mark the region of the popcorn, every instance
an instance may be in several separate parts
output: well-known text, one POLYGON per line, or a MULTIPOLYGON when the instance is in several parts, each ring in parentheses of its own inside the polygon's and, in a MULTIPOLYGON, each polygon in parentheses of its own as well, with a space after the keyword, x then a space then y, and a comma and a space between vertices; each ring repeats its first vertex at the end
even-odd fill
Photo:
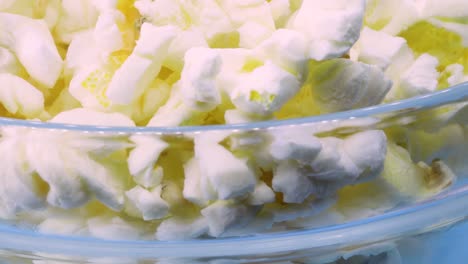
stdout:
POLYGON ((64 123, 82 125, 108 126, 117 126, 130 127, 135 126, 134 122, 126 116, 118 113, 106 113, 100 112, 85 108, 78 108, 67 111, 62 112, 55 116, 50 122, 59 123, 64 123))
POLYGON ((405 71, 401 77, 400 84, 400 91, 402 97, 407 97, 419 95, 424 94, 435 91, 438 84, 439 74, 437 70, 437 67, 439 63, 438 59, 428 54, 423 54, 405 71))
POLYGON ((383 70, 386 70, 395 59, 402 51, 403 48, 408 48, 406 40, 400 37, 395 37, 387 33, 373 30, 365 26, 361 33, 359 40, 351 51, 351 56, 354 60, 358 60, 362 62, 378 66, 383 70), (385 43, 385 45, 380 45, 380 43, 385 43))
POLYGON ((273 1, 269 1, 269 3, 272 15, 275 22, 276 27, 278 28, 283 26, 292 13, 290 1, 288 0, 271 0, 273 1))
POLYGON ((5 184, 0 185, 0 217, 8 219, 14 219, 17 213, 30 210, 44 208, 44 200, 41 194, 40 188, 34 181, 33 176, 33 172, 23 166, 24 158, 20 151, 15 151, 21 143, 21 137, 8 136, 9 132, 17 132, 15 131, 8 131, 7 129, 3 129, 0 147, 0 152, 4 157, 6 162, 0 174, 0 178, 5 184))
POLYGON ((303 35, 294 31, 286 29, 279 29, 274 32, 270 38, 261 43, 255 48, 255 52, 257 55, 265 60, 272 60, 277 65, 301 79, 301 78, 305 71, 306 65, 307 42, 303 35))
POLYGON ((239 39, 239 47, 244 48, 255 48, 260 43, 264 40, 268 38, 272 33, 271 29, 268 28, 261 24, 254 22, 246 22, 238 29, 240 41, 239 39))
POLYGON ((185 65, 181 75, 181 91, 183 95, 184 103, 191 108, 203 111, 208 111, 213 109, 221 103, 221 96, 216 84, 215 79, 220 70, 221 64, 222 63, 220 55, 210 49, 202 48, 192 48, 185 54, 185 65))
POLYGON ((380 28, 380 31, 393 35, 395 35, 421 19, 422 15, 417 3, 423 1, 389 0, 371 0, 366 4, 370 7, 366 12, 365 21, 367 25, 371 26, 371 28, 380 28), (401 10, 405 10, 405 12, 401 12, 401 10))
POLYGON ((361 170, 360 181, 364 178, 371 179, 377 177, 382 171, 387 149, 387 139, 385 134, 383 131, 373 130, 362 132, 350 136, 345 139, 343 143, 343 148, 344 150, 355 165, 361 170), (367 142, 372 142, 372 144, 367 144, 367 142))
POLYGON ((76 235, 80 236, 85 235, 88 233, 87 227, 87 223, 78 215, 74 214, 60 214, 58 215, 53 215, 42 222, 37 227, 39 231, 47 234, 70 235, 76 235))
POLYGON ((93 31, 95 41, 99 51, 103 56, 107 56, 112 52, 120 50, 124 48, 124 42, 123 38, 122 33, 119 28, 119 24, 124 23, 125 19, 124 15, 120 12, 115 10, 110 10, 101 13, 98 18, 96 25, 93 31))
POLYGON ((134 208, 142 215, 143 220, 149 220, 160 219, 164 217, 168 214, 169 205, 161 198, 161 188, 156 188, 151 191, 145 189, 139 186, 137 186, 126 192, 126 196, 129 201, 134 208))
POLYGON ((88 220, 87 223, 90 234, 95 237, 103 239, 122 240, 132 240, 139 239, 142 234, 142 230, 134 223, 125 220, 119 217, 112 217, 103 216, 99 217, 95 217, 88 220))
POLYGON ((19 76, 23 75, 23 70, 15 55, 7 49, 0 47, 0 74, 3 73, 8 73, 19 76))
POLYGON ((193 30, 181 31, 177 35, 172 41, 170 45, 165 59, 163 65, 176 72, 181 72, 184 65, 184 59, 186 52, 192 48, 197 48, 195 47, 204 48, 208 48, 208 44, 202 32, 198 30, 194 29, 193 30))
POLYGON ((0 26, 4 31, 0 38, 0 45, 8 48, 14 52, 20 62, 24 67, 27 72, 34 80, 48 88, 52 88, 54 86, 62 72, 63 62, 58 52, 51 34, 46 24, 40 20, 36 20, 17 15, 4 13, 0 13, 0 26))
POLYGON ((392 82, 375 66, 347 60, 343 59, 335 59, 311 65, 309 75, 307 82, 311 87, 315 102, 320 108, 320 113, 326 113, 346 110, 374 105, 381 102, 391 87, 392 82))
POLYGON ((309 43, 308 58, 320 61, 327 59, 339 57, 348 51, 351 47, 359 38, 359 32, 362 25, 365 7, 365 1, 361 0, 355 0, 349 1, 337 0, 324 2, 319 0, 305 0, 290 23, 290 28, 301 32, 307 37, 309 43))
POLYGON ((283 193, 283 202, 288 203, 295 203, 299 204, 301 203, 312 194, 315 192, 314 187, 312 182, 301 171, 299 167, 295 164, 291 162, 283 162, 275 169, 272 185, 274 191, 283 193))
POLYGON ((235 26, 240 26, 246 22, 244 21, 250 21, 258 23, 268 28, 274 29, 274 21, 268 3, 264 1, 252 0, 254 1, 238 1, 220 0, 219 3, 221 7, 228 16, 235 26))
MULTIPOLYGON (((54 129, 35 129, 5 126, 0 129, 0 152, 3 156, 0 191, 0 218, 36 221, 39 231, 73 235, 88 235, 106 239, 148 239, 148 233, 161 240, 250 235, 277 227, 322 225, 327 221, 344 221, 378 213, 408 198, 419 199, 438 193, 456 180, 452 165, 461 163, 465 143, 452 147, 465 135, 466 102, 432 112, 422 118, 407 117, 404 124, 411 123, 411 131, 393 127, 380 129, 380 117, 330 121, 311 124, 258 125, 265 128, 238 131, 236 125, 210 132, 192 128, 174 133, 168 126, 197 126, 259 122, 344 111, 429 93, 465 81, 468 55, 466 27, 459 18, 467 12, 460 0, 449 0, 442 8, 436 1, 288 0, 206 0, 200 1, 170 0, 134 0, 24 1, 0 1, 0 101, 3 115, 63 124, 129 128, 126 133, 102 133, 90 128, 85 133, 58 129, 63 125, 51 125, 54 129), (450 142, 417 146, 417 142, 445 141, 453 137, 450 142), (160 127, 139 132, 137 126, 160 127)), ((99 259, 103 263, 117 260, 99 259)))
MULTIPOLYGON (((134 142, 136 146, 130 153, 127 161, 129 168, 130 173, 138 178, 138 175, 150 173, 152 172, 154 166, 160 155, 169 145, 165 142, 157 137, 153 136, 135 135, 129 139, 134 142)), ((154 179, 157 181, 149 185, 154 185, 158 180, 154 179)), ((153 186, 144 186, 147 187, 155 187, 153 186)), ((145 178, 149 180, 147 175, 145 178)))
POLYGON ((386 157, 384 170, 381 177, 391 186, 397 189, 401 195, 408 197, 423 197, 434 194, 439 192, 449 185, 455 180, 455 176, 451 170, 441 161, 434 161, 431 165, 421 162, 414 164, 412 161, 408 151, 392 142, 388 143, 388 154, 386 157), (401 177, 405 175, 412 175, 412 177, 401 177))
POLYGON ((208 225, 208 233, 212 236, 217 237, 221 236, 226 232, 230 230, 244 227, 254 217, 255 213, 255 209, 248 207, 244 205, 239 205, 233 204, 228 201, 218 201, 201 210, 201 214, 205 217, 208 225))
POLYGON ((173 85, 170 97, 164 105, 160 107, 150 120, 147 125, 148 127, 157 126, 177 126, 181 124, 192 116, 193 112, 191 108, 183 103, 183 96, 181 93, 180 82, 173 85))
POLYGON ((55 29, 55 33, 59 42, 70 43, 76 34, 82 31, 92 28, 95 24, 98 18, 99 13, 95 5, 92 4, 92 1, 88 0, 79 1, 73 0, 65 0, 61 2, 61 7, 62 13, 55 29))
POLYGON ((158 227, 155 235, 158 240, 184 240, 198 237, 204 234, 208 231, 208 227, 207 220, 203 217, 192 219, 178 219, 173 217, 163 221, 158 227))
POLYGON ((321 142, 315 137, 313 135, 297 131, 299 130, 290 130, 288 131, 279 131, 272 133, 273 137, 273 140, 270 146, 269 151, 273 158, 280 161, 285 160, 294 160, 298 162, 303 164, 315 159, 321 150, 322 148, 321 142))
POLYGON ((9 73, 0 73, 0 82, 1 86, 0 93, 0 101, 7 111, 13 114, 17 114, 22 115, 28 118, 34 118, 39 116, 44 110, 44 98, 42 93, 36 88, 23 79, 9 73))
POLYGON ((258 68, 246 76, 246 80, 238 85, 231 94, 231 98, 234 104, 241 110, 248 113, 253 113, 259 115, 268 115, 279 109, 299 90, 300 86, 299 82, 294 76, 275 65, 268 60, 265 65, 258 68))
POLYGON ((140 96, 147 89, 151 82, 157 75, 161 68, 164 58, 163 54, 166 54, 170 44, 176 33, 176 29, 170 26, 159 28, 147 23, 142 25, 141 36, 133 52, 115 73, 106 92, 108 98, 115 103, 120 104, 129 104, 140 96))
POLYGON ((462 65, 458 64, 451 64, 445 68, 444 72, 441 73, 441 75, 448 74, 449 76, 447 80, 448 85, 453 86, 459 84, 463 82, 467 79, 464 75, 464 68, 462 65))
POLYGON ((275 200, 275 194, 271 188, 264 182, 263 181, 259 181, 254 190, 251 194, 248 199, 248 203, 251 205, 261 205, 274 202, 275 200))
POLYGON ((198 159, 200 171, 204 173, 202 177, 209 181, 213 189, 217 194, 218 199, 225 200, 243 196, 254 190, 257 181, 253 172, 247 165, 246 161, 238 158, 222 146, 208 138, 201 136, 195 138, 195 158, 198 159), (213 161, 213 159, 217 159, 217 161, 213 161))

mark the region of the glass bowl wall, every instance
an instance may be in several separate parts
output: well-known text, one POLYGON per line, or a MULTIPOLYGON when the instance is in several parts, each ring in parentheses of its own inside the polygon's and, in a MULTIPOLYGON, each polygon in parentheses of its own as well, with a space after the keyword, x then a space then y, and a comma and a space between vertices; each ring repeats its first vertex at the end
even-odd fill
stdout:
MULTIPOLYGON (((457 177, 455 184, 437 195, 407 203, 396 204, 384 211, 339 223, 324 224, 320 226, 297 228, 281 228, 281 224, 275 224, 273 229, 266 232, 255 232, 233 237, 195 239, 184 241, 160 241, 137 239, 121 239, 117 240, 78 236, 44 234, 17 222, 6 221, 0 225, 0 260, 4 263, 232 263, 418 263, 461 263, 468 255, 465 249, 468 235, 468 225, 465 221, 468 215, 468 171, 467 167, 468 147, 467 131, 468 117, 468 84, 463 84, 447 90, 394 103, 340 113, 301 119, 223 126, 167 128, 95 127, 44 123, 6 119, 0 119, 2 135, 26 136, 31 140, 42 143, 44 153, 64 148, 63 144, 99 154, 107 152, 112 148, 132 148, 132 137, 155 137, 175 146, 193 145, 193 139, 201 135, 208 138, 235 139, 235 143, 251 152, 258 151, 255 141, 273 133, 295 133, 302 130, 319 137, 330 135, 348 135, 371 130, 399 131, 409 129, 426 133, 430 141, 432 134, 437 141, 439 130, 455 125, 464 131, 464 136, 440 143, 434 152, 445 149, 442 159, 452 168, 457 177)), ((97 199, 104 200, 108 207, 114 206, 111 193, 99 193, 99 183, 85 178, 84 182, 97 199)), ((70 163, 71 168, 80 171, 79 164, 70 163)), ((14 214, 21 214, 21 208, 13 208, 14 214)), ((414 159, 433 158, 429 154, 414 159)), ((410 143, 417 147, 420 142, 410 143)))

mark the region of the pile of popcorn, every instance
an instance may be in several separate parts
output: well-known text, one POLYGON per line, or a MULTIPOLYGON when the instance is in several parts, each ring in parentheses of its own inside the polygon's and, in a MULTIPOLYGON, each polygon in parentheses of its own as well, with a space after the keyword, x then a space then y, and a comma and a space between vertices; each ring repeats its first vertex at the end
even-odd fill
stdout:
MULTIPOLYGON (((0 116, 56 123, 132 127, 137 126, 164 127, 242 123, 303 117, 360 108, 430 93, 468 80, 468 3, 464 0, 329 0, 243 0, 61 0, 0 0, 0 116)), ((369 184, 368 189, 384 187, 386 193, 414 196, 435 194, 455 180, 451 169, 428 146, 416 163, 408 145, 416 145, 392 130, 372 130, 334 135, 330 129, 311 126, 240 132, 214 130, 180 135, 148 134, 118 135, 4 126, 0 128, 0 180, 0 217, 36 223, 41 232, 130 239, 155 238, 163 240, 231 236, 261 232, 282 223, 301 225, 297 220, 309 220, 331 208, 343 219, 348 216, 336 207, 342 197, 350 197, 363 190, 359 184, 369 184)), ((439 127, 434 134, 463 139, 466 124, 456 124, 448 132, 439 127)), ((451 109, 450 119, 455 120, 467 104, 451 109)))

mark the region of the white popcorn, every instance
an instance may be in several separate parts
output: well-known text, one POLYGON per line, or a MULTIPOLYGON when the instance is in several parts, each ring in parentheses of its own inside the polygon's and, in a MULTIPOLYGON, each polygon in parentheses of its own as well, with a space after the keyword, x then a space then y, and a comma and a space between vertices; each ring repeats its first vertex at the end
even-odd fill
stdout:
POLYGON ((43 95, 40 91, 23 79, 14 75, 7 73, 0 73, 0 102, 7 111, 13 114, 19 114, 29 118, 33 118, 39 116, 44 110, 44 99, 43 95))
POLYGON ((269 5, 266 1, 258 0, 238 1, 222 0, 217 1, 236 27, 238 27, 245 23, 245 21, 250 21, 261 24, 264 26, 273 30, 275 27, 274 22, 269 5))
POLYGON ((384 27, 379 31, 392 35, 396 35, 416 22, 422 19, 421 9, 418 5, 418 2, 426 1, 390 0, 367 0, 367 5, 373 8, 368 8, 366 16, 366 22, 371 25, 380 24, 380 27, 384 27), (400 10, 406 10, 403 12, 400 10))
POLYGON ((396 56, 398 56, 402 49, 408 48, 406 40, 400 37, 395 37, 384 32, 376 31, 365 26, 361 33, 359 40, 351 51, 351 58, 359 61, 377 66, 383 70, 386 70, 394 60, 396 56))
POLYGON ((200 236, 204 234, 208 231, 208 225, 207 221, 204 217, 200 217, 193 219, 179 219, 173 217, 163 221, 158 227, 155 237, 159 240, 181 240, 195 238, 200 236))
POLYGON ((277 28, 281 27, 286 23, 287 19, 291 16, 292 12, 290 2, 289 0, 270 0, 269 3, 272 15, 275 22, 275 24, 277 28))
POLYGON ((135 126, 134 122, 131 119, 124 115, 119 113, 106 113, 93 110, 86 108, 78 108, 70 110, 61 112, 54 117, 48 122, 82 125, 107 126, 118 126, 131 127, 135 126))
POLYGON ((253 192, 249 195, 248 202, 251 205, 262 205, 268 203, 274 202, 275 200, 275 194, 271 188, 264 182, 263 181, 259 181, 255 188, 253 192))
MULTIPOLYGON (((143 239, 156 228, 155 239, 164 240, 250 235, 272 228, 274 223, 287 222, 278 227, 333 224, 332 220, 344 220, 367 216, 388 208, 402 199, 391 187, 401 187, 412 195, 415 188, 427 195, 438 192, 456 179, 444 162, 435 161, 431 167, 422 162, 415 165, 406 152, 398 154, 388 141, 389 153, 406 162, 405 167, 416 171, 417 176, 400 182, 401 167, 387 163, 387 138, 383 131, 369 129, 380 122, 376 118, 317 123, 313 126, 292 126, 288 129, 232 130, 185 132, 178 137, 162 135, 114 133, 62 131, 59 124, 110 127, 145 125, 152 127, 245 123, 286 118, 290 115, 321 114, 375 105, 381 102, 429 93, 447 84, 453 85, 467 80, 463 65, 424 54, 416 59, 411 47, 399 33, 421 20, 458 34, 468 45, 468 27, 460 18, 468 14, 464 0, 449 0, 443 5, 436 0, 201 0, 142 0, 130 1, 110 0, 0 0, 0 102, 9 115, 55 123, 50 130, 4 127, 0 129, 0 155, 4 157, 0 167, 0 217, 22 220, 29 217, 39 224, 38 231, 68 235, 90 235, 105 239, 143 239), (352 202, 336 203, 337 192, 344 187, 344 198, 353 185, 374 179, 381 175, 368 189, 382 193, 369 200, 369 195, 353 194, 352 202), (417 183, 438 173, 440 186, 423 190, 417 183), (333 214, 319 214, 334 204, 333 214), (439 59, 445 70, 438 74, 439 59), (66 52, 65 66, 61 59, 66 52)), ((461 104, 435 118, 435 124, 417 124, 431 132, 442 125, 466 123, 467 104, 461 104)), ((407 148, 422 159, 447 157, 448 150, 433 146, 417 148, 410 141, 407 148)), ((372 250, 341 252, 344 258, 360 253, 366 256, 380 253, 372 250)), ((462 136, 467 132, 460 129, 440 136, 462 136)), ((430 138, 418 130, 405 136, 430 138)), ((95 259, 102 264, 127 260, 95 259)), ((398 261, 397 254, 390 251, 388 261, 398 261)), ((336 255, 324 256, 334 262, 336 255)))
POLYGON ((437 67, 439 63, 438 59, 428 54, 422 54, 402 75, 400 81, 399 93, 400 93, 402 97, 410 97, 424 94, 435 91, 438 85, 439 73, 437 70, 437 67))
POLYGON ((210 200, 215 200, 217 197, 216 193, 208 179, 206 177, 202 177, 201 173, 198 159, 194 158, 184 164, 184 174, 185 176, 183 194, 184 198, 191 202, 200 206, 206 206, 210 200))
MULTIPOLYGON (((341 183, 345 184, 354 183, 357 181, 369 180, 377 176, 382 170, 386 153, 386 135, 381 131, 372 131, 372 130, 354 134, 344 139, 340 139, 331 137, 321 138, 322 149, 316 158, 308 164, 311 167, 306 169, 307 176, 319 180, 315 184, 326 183, 322 181, 328 181, 328 186, 322 186, 331 190, 332 192, 335 187, 340 187, 341 183)), ((320 192, 324 190, 316 189, 320 192)))
POLYGON ((47 88, 51 88, 54 86, 62 72, 63 64, 62 60, 58 52, 51 34, 45 22, 41 20, 36 20, 22 16, 4 13, 0 13, 0 26, 4 31, 0 36, 0 45, 8 48, 13 51, 29 75, 36 81, 47 88))
POLYGON ((102 64, 104 58, 100 55, 99 51, 95 42, 94 33, 92 30, 87 30, 75 35, 68 48, 65 61, 65 68, 73 73, 83 69, 89 68, 93 65, 98 65, 102 64))
POLYGON ((241 228, 247 225, 254 217, 257 211, 242 204, 236 204, 229 201, 216 201, 216 202, 205 208, 201 210, 201 214, 205 217, 209 227, 208 234, 214 237, 220 237, 226 232, 233 229, 241 228))
POLYGON ((130 173, 135 176, 135 180, 142 183, 144 187, 154 187, 159 184, 162 179, 162 168, 154 170, 154 166, 160 155, 169 145, 158 137, 154 136, 134 135, 129 138, 136 146, 129 154, 127 161, 130 173))
POLYGON ((322 149, 316 158, 310 164, 311 170, 309 176, 321 180, 333 181, 350 180, 356 179, 362 171, 357 167, 344 150, 342 146, 344 140, 333 137, 326 137, 319 139, 322 145, 322 149))
POLYGON ((451 64, 446 67, 444 71, 441 75, 447 73, 451 76, 447 79, 448 84, 451 86, 453 86, 461 83, 465 81, 466 77, 464 75, 464 69, 463 65, 459 64, 451 64))
POLYGON ((170 96, 166 103, 158 109, 158 110, 147 124, 148 127, 167 126, 177 126, 181 124, 186 120, 190 118, 194 111, 188 106, 183 103, 183 96, 181 92, 180 86, 180 82, 178 82, 173 85, 170 96))
POLYGON ((116 71, 106 92, 107 97, 114 103, 124 105, 129 104, 141 96, 148 87, 152 80, 156 78, 161 68, 164 57, 168 50, 170 44, 177 32, 175 28, 171 26, 161 27, 156 27, 148 23, 144 23, 141 30, 141 36, 133 52, 120 68, 116 71))
POLYGON ((280 109, 300 88, 300 84, 296 77, 280 68, 270 61, 267 61, 264 66, 259 67, 247 75, 245 80, 237 84, 237 86, 231 94, 231 100, 237 108, 245 112, 264 116, 271 114, 275 111, 280 109))
POLYGON ((0 3, 0 12, 15 14, 31 18, 39 19, 43 19, 51 30, 55 27, 58 21, 61 11, 61 5, 60 0, 37 1, 29 0, 2 0, 0 3))
POLYGON ((95 195, 96 198, 112 210, 117 211, 122 210, 124 202, 124 185, 121 174, 126 172, 119 172, 114 169, 114 171, 90 159, 83 159, 83 158, 76 161, 75 165, 74 165, 91 192, 95 195))
POLYGON ((48 217, 37 226, 37 229, 41 232, 48 234, 69 235, 79 236, 87 234, 87 224, 85 220, 84 220, 82 216, 71 213, 66 214, 52 215, 48 217))
POLYGON ((320 141, 316 137, 311 134, 305 133, 300 131, 300 127, 295 129, 272 131, 273 140, 269 148, 269 152, 273 158, 280 161, 287 160, 295 160, 303 164, 309 162, 315 158, 321 150, 322 147, 320 141))
POLYGON ((305 71, 307 62, 307 39, 301 34, 292 30, 284 29, 278 29, 273 33, 271 37, 267 39, 263 42, 254 50, 257 55, 265 60, 272 60, 277 65, 300 78, 301 78, 305 71))
POLYGON ((101 161, 99 162, 89 156, 94 152, 102 157, 119 149, 123 149, 126 146, 122 144, 115 144, 108 140, 99 144, 92 144, 100 141, 98 140, 77 135, 72 132, 66 133, 52 133, 48 131, 31 131, 25 135, 20 137, 24 141, 23 145, 25 154, 24 161, 30 166, 31 170, 37 171, 40 177, 49 184, 51 192, 48 193, 47 201, 53 205, 65 208, 75 207, 81 205, 87 201, 89 195, 93 194, 96 198, 113 210, 118 211, 122 209, 124 200, 124 184, 122 181, 127 173, 124 171, 119 171, 110 164, 101 161), (67 174, 70 177, 62 177, 67 174), (93 147, 98 151, 93 151, 93 147))
POLYGON ((191 11, 191 17, 194 24, 195 28, 203 33, 207 41, 212 45, 219 44, 219 38, 230 36, 235 36, 235 26, 232 21, 226 13, 221 7, 219 1, 215 0, 205 0, 203 1, 194 1, 191 3, 187 1, 183 4, 185 4, 184 8, 191 11))
POLYGON ((124 45, 124 42, 122 34, 119 28, 118 24, 126 20, 124 16, 121 12, 114 10, 107 10, 100 14, 93 32, 96 45, 100 53, 105 57, 106 57, 111 53, 122 49, 124 45))
POLYGON ((363 19, 365 8, 365 0, 354 0, 350 1, 344 0, 323 1, 319 0, 304 0, 301 7, 293 19, 290 23, 290 28, 304 33, 309 42, 308 58, 320 61, 327 59, 339 57, 347 52, 358 39, 363 19))
POLYGON ((266 211, 273 213, 273 220, 275 223, 295 220, 301 218, 311 217, 316 215, 322 212, 330 207, 337 202, 334 197, 323 199, 309 199, 300 204, 289 204, 286 206, 276 204, 266 205, 266 211))
POLYGON ((138 185, 125 193, 128 200, 131 203, 132 207, 136 208, 141 215, 143 219, 147 221, 156 219, 160 219, 164 217, 168 214, 169 208, 169 204, 161 198, 161 187, 157 187, 150 191, 143 188, 138 185))
POLYGON ((165 0, 137 0, 134 5, 138 10, 141 15, 146 18, 156 25, 165 25, 169 24, 176 25, 181 28, 186 28, 189 26, 189 22, 184 18, 179 1, 165 0))
POLYGON ((103 239, 120 240, 134 240, 139 239, 142 235, 142 230, 136 223, 132 223, 123 219, 119 217, 114 217, 100 216, 92 218, 87 221, 89 231, 92 236, 103 239))
POLYGON ((101 13, 103 13, 107 11, 114 11, 117 7, 118 0, 90 0, 90 3, 101 13))
POLYGON ((343 59, 334 59, 325 62, 319 63, 310 70, 309 82, 311 83, 315 103, 319 106, 321 113, 325 113, 341 111, 379 104, 384 98, 391 87, 392 83, 379 68, 375 66, 343 59))
POLYGON ((379 130, 370 130, 351 135, 344 140, 342 147, 354 164, 362 171, 359 180, 367 179, 368 180, 377 177, 382 171, 386 155, 387 139, 385 133, 379 130))
POLYGON ((200 111, 209 111, 213 109, 221 103, 221 95, 216 84, 215 79, 219 72, 222 64, 221 57, 216 51, 205 48, 192 48, 185 54, 185 65, 181 75, 180 84, 184 102, 187 106, 200 111))
POLYGON ((222 62, 222 66, 219 74, 217 79, 218 87, 228 94, 232 92, 239 84, 243 82, 247 75, 245 71, 245 66, 252 61, 258 64, 259 59, 255 57, 253 51, 249 49, 238 48, 234 49, 219 49, 217 50, 221 56, 222 62))
POLYGON ((89 195, 79 173, 75 170, 68 169, 78 165, 75 162, 77 152, 66 148, 61 148, 57 145, 51 146, 38 142, 33 142, 34 139, 45 141, 47 136, 42 133, 42 135, 30 135, 28 144, 26 148, 25 158, 29 162, 29 166, 37 172, 41 179, 48 183, 49 189, 47 196, 47 200, 48 204, 62 208, 67 209, 73 208, 84 205, 89 199, 89 195), (45 151, 40 148, 47 148, 47 155, 42 154, 38 154, 45 151))
POLYGON ((303 202, 312 194, 314 193, 314 188, 313 184, 306 175, 304 175, 297 165, 291 162, 281 162, 274 172, 273 180, 272 185, 274 191, 283 193, 283 202, 288 203, 297 203, 299 204, 303 202))
POLYGON ((239 48, 254 48, 260 43, 264 40, 268 38, 273 32, 271 29, 261 24, 254 22, 249 21, 244 24, 238 29, 240 39, 239 42, 239 48))
POLYGON ((2 47, 0 47, 0 74, 5 73, 9 73, 15 75, 22 75, 23 71, 22 67, 14 54, 7 49, 2 47))
POLYGON ((155 166, 154 168, 150 167, 148 167, 138 175, 134 176, 134 181, 140 185, 146 188, 152 188, 158 186, 162 181, 164 175, 164 171, 162 167, 160 166, 155 166))
POLYGON ((199 160, 200 171, 203 172, 202 177, 208 179, 210 184, 217 193, 218 199, 225 200, 243 196, 253 191, 257 181, 254 173, 247 165, 246 161, 236 157, 224 147, 220 145, 215 141, 201 137, 195 137, 195 157, 199 160))
POLYGON ((190 49, 195 47, 206 48, 209 46, 202 32, 198 30, 194 29, 193 30, 181 31, 179 33, 173 40, 170 45, 164 61, 163 65, 174 71, 181 72, 184 64, 184 57, 186 52, 190 49))
POLYGON ((425 0, 421 1, 415 1, 423 17, 433 17, 437 16, 442 17, 461 17, 468 16, 468 5, 466 1, 462 0, 449 0, 441 2, 437 0, 425 0))
POLYGON ((80 32, 91 28, 95 25, 99 14, 96 6, 92 4, 92 1, 88 0, 77 1, 75 0, 62 0, 61 3, 61 15, 55 29, 55 33, 59 42, 62 42, 68 44, 74 38, 75 34, 80 32))
POLYGON ((4 183, 0 185, 0 216, 3 218, 14 218, 16 213, 29 210, 42 208, 44 205, 44 199, 40 196, 41 191, 33 180, 33 171, 27 168, 23 165, 24 155, 18 150, 22 143, 21 137, 15 137, 14 135, 22 131, 9 131, 4 128, 2 132, 2 137, 0 140, 0 154, 4 157, 2 163, 2 169, 0 172, 0 179, 4 183))

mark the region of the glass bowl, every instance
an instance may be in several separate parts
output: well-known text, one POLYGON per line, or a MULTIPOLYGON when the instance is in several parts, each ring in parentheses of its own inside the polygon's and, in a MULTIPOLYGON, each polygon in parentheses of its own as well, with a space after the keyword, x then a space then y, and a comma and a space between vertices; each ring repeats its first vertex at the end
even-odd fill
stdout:
MULTIPOLYGON (((446 90, 414 98, 368 108, 307 118, 223 126, 163 128, 115 127, 102 127, 45 123, 7 119, 0 119, 2 134, 18 136, 27 134, 45 150, 41 153, 53 152, 64 144, 100 153, 122 145, 115 142, 127 141, 133 137, 157 137, 176 145, 189 143, 198 136, 210 138, 235 138, 236 146, 255 149, 256 138, 273 133, 295 133, 299 131, 307 131, 318 136, 337 135, 347 135, 364 131, 382 129, 389 133, 399 133, 408 129, 426 134, 426 141, 418 142, 416 137, 409 144, 414 160, 430 162, 433 157, 440 158, 451 167, 457 178, 454 184, 433 195, 411 199, 403 199, 396 203, 383 206, 381 210, 363 210, 361 215, 334 222, 325 220, 312 223, 278 224, 263 232, 246 231, 219 238, 195 238, 182 241, 160 241, 137 238, 120 239, 82 235, 48 234, 37 231, 34 225, 19 221, 4 221, 0 226, 0 263, 238 263, 388 263, 463 263, 468 256, 465 246, 468 241, 468 202, 468 168, 466 164, 468 155, 467 121, 468 84, 462 84, 446 90), (448 137, 429 153, 420 154, 417 147, 432 140, 439 140, 439 130, 455 125, 463 131, 460 138, 448 137), (59 140, 65 136, 67 140, 59 140)), ((99 192, 97 183, 85 178, 85 182, 96 197, 109 207, 113 206, 112 199, 104 200, 113 194, 99 192)), ((327 206, 320 212, 309 211, 304 216, 319 218, 322 213, 326 214, 327 206)), ((12 208, 15 216, 21 215, 22 208, 12 208)))

